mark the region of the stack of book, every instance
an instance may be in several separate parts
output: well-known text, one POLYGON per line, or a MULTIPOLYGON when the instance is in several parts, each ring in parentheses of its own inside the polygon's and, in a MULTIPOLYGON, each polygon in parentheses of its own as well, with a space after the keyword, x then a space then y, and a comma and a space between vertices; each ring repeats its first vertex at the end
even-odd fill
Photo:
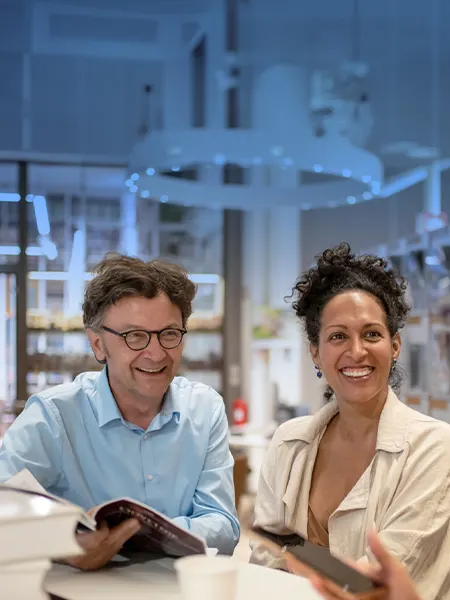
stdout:
POLYGON ((62 504, 52 499, 29 491, 16 489, 0 484, 0 583, 1 597, 10 600, 45 600, 49 599, 43 588, 44 580, 53 560, 80 554, 82 548, 76 543, 75 533, 82 511, 78 507, 62 504))
POLYGON ((106 523, 111 529, 130 517, 139 520, 142 528, 125 544, 120 553, 132 561, 138 554, 141 561, 146 554, 149 558, 162 557, 178 558, 198 554, 215 554, 214 550, 208 549, 203 539, 180 527, 159 512, 135 500, 127 498, 118 498, 98 506, 89 514, 68 501, 49 494, 27 469, 18 473, 0 487, 0 600, 49 600, 43 588, 45 577, 51 566, 51 561, 79 555, 82 551, 76 540, 76 533, 95 531, 101 523, 106 523))

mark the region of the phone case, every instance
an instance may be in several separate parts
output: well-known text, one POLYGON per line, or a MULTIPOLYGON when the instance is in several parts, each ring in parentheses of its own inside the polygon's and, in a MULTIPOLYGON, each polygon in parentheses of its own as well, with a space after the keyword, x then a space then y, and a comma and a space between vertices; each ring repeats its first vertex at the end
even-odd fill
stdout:
POLYGON ((284 558, 291 572, 309 578, 314 574, 326 582, 326 587, 338 598, 345 600, 380 600, 386 597, 386 590, 373 581, 331 554, 328 549, 313 544, 298 534, 282 535, 273 534, 262 529, 254 528, 250 535, 267 548, 276 557, 284 558))

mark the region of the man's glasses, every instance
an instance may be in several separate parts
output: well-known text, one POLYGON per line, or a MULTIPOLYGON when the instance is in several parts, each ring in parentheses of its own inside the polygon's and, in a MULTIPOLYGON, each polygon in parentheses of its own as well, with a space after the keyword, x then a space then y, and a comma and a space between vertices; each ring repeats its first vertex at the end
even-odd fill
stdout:
POLYGON ((166 328, 159 331, 133 330, 121 333, 114 330, 108 327, 104 326, 101 328, 105 331, 118 336, 122 338, 130 350, 139 351, 145 349, 150 343, 152 335, 156 335, 160 345, 165 349, 173 349, 180 345, 184 335, 188 332, 184 329, 172 328, 166 328))

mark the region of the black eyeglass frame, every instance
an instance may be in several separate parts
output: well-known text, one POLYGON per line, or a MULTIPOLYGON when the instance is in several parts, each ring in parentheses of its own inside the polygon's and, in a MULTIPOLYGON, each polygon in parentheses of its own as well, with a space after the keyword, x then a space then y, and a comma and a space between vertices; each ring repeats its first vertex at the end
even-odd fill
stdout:
POLYGON ((152 331, 141 329, 136 329, 127 331, 122 333, 114 330, 106 326, 102 326, 101 329, 107 332, 115 335, 122 338, 126 344, 129 349, 133 351, 141 351, 148 347, 151 341, 152 335, 155 334, 161 347, 167 350, 176 348, 182 343, 184 335, 187 333, 187 330, 178 328, 170 327, 157 331, 152 331), (144 333, 148 336, 148 340, 146 344, 140 348, 131 348, 127 340, 127 336, 133 333, 144 333), (176 345, 167 347, 161 341, 161 334, 167 331, 178 331, 181 335, 180 339, 176 345))

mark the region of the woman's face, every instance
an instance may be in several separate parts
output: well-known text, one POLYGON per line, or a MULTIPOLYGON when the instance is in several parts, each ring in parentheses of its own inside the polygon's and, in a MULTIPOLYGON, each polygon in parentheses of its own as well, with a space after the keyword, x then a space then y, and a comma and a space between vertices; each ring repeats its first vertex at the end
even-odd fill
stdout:
POLYGON ((388 380, 393 361, 399 355, 401 344, 400 336, 396 334, 392 339, 387 326, 385 312, 375 297, 365 292, 356 290, 342 293, 330 300, 326 305, 322 314, 318 347, 311 346, 311 351, 314 362, 324 374, 338 401, 352 403, 376 402, 386 398, 388 387, 388 380))

